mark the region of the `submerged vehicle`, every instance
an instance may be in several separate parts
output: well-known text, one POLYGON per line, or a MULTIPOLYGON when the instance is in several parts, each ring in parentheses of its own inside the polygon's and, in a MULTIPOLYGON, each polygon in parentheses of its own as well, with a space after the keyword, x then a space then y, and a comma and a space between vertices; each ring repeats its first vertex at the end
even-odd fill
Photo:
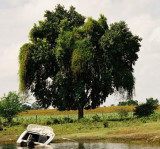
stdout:
POLYGON ((31 146, 40 145, 40 146, 47 145, 52 141, 55 136, 55 135, 52 128, 47 126, 43 126, 34 124, 29 124, 27 128, 20 136, 17 141, 17 145, 18 144, 23 147, 27 146, 31 146))

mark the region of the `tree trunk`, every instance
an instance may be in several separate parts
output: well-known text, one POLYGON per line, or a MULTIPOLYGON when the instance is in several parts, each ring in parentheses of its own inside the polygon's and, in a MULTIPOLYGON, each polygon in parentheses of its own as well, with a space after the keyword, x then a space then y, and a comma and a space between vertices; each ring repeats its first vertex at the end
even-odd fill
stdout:
POLYGON ((81 107, 79 108, 78 109, 78 119, 79 121, 82 117, 83 119, 84 113, 83 112, 83 108, 81 107))

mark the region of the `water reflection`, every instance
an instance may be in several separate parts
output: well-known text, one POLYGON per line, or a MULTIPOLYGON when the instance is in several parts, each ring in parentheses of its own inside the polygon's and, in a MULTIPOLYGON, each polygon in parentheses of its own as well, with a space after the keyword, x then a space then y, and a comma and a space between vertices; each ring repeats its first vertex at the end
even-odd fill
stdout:
MULTIPOLYGON (((67 143, 52 143, 51 145, 40 147, 38 146, 33 149, 159 149, 160 147, 160 146, 155 146, 144 144, 133 144, 117 143, 100 143, 102 142, 96 143, 74 143, 71 142, 67 143)), ((1 144, 0 147, 0 149, 30 149, 26 147, 17 147, 16 144, 1 144)))
POLYGON ((78 149, 85 149, 84 144, 85 143, 79 143, 78 149))
POLYGON ((58 148, 63 149, 159 149, 160 147, 160 146, 154 146, 146 144, 133 144, 117 143, 59 143, 55 144, 52 144, 53 148, 54 149, 60 149, 58 148))
POLYGON ((15 144, 0 144, 0 149, 17 149, 15 144))

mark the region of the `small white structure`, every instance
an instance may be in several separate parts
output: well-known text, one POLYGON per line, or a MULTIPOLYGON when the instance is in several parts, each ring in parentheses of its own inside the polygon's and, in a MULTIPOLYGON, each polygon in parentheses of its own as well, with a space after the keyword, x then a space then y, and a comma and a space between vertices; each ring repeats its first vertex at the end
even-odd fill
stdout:
POLYGON ((21 146, 27 146, 38 145, 42 146, 43 145, 47 145, 52 141, 55 136, 55 135, 52 128, 47 126, 43 126, 34 124, 30 124, 29 126, 28 124, 27 130, 24 131, 20 136, 17 141, 17 145, 18 144, 21 146))

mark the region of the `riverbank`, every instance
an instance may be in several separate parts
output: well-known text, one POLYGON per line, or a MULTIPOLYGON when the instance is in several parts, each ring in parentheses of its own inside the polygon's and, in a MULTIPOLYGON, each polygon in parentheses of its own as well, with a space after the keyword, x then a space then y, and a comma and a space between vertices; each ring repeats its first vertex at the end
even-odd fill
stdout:
MULTIPOLYGON (((103 124, 102 122, 86 123, 88 122, 78 123, 70 123, 64 124, 48 125, 53 128, 56 135, 53 141, 54 142, 63 142, 67 141, 82 142, 87 142, 91 141, 97 142, 95 141, 102 142, 116 142, 137 143, 148 143, 152 144, 152 143, 156 144, 160 144, 160 122, 146 122, 136 121, 132 120, 134 121, 127 121, 109 122, 108 128, 104 128, 103 124)), ((0 143, 15 143, 21 133, 26 129, 26 125, 17 125, 9 127, 4 127, 4 131, 0 131, 0 143)))
POLYGON ((68 134, 59 134, 56 136, 54 141, 63 141, 65 140, 61 138, 67 138, 71 140, 81 142, 89 141, 107 142, 116 142, 135 143, 148 143, 152 144, 152 143, 156 144, 160 144, 160 122, 155 122, 151 123, 141 123, 134 125, 126 126, 122 126, 122 122, 118 127, 118 123, 117 122, 117 126, 109 128, 100 128, 102 127, 93 128, 92 130, 84 132, 80 132, 68 134))

